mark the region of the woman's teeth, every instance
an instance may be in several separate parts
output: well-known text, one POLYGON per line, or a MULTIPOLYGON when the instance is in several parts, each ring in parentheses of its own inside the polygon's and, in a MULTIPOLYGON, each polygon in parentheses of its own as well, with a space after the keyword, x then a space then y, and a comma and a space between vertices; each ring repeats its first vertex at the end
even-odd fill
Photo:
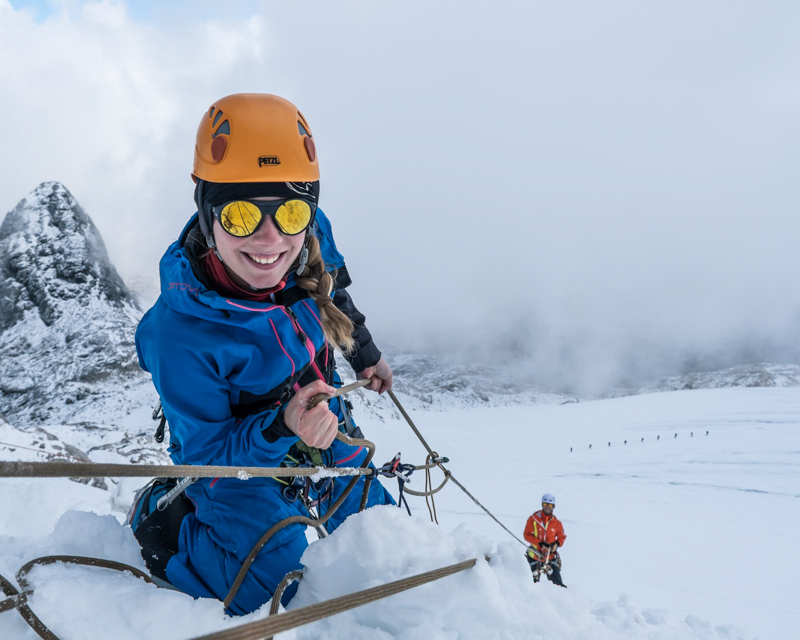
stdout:
POLYGON ((266 265, 271 264, 275 262, 279 259, 280 255, 269 257, 261 257, 250 254, 247 254, 249 258, 258 263, 266 265))

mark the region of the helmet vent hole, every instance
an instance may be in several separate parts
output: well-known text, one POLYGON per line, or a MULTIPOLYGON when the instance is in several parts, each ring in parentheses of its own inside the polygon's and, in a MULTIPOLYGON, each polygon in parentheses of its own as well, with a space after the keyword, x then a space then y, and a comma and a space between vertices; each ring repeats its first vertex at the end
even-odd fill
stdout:
POLYGON ((215 111, 215 107, 213 106, 212 106, 209 111, 209 118, 213 117, 215 111))
POLYGON ((309 128, 306 120, 302 113, 297 110, 297 115, 299 119, 302 123, 305 129, 308 130, 309 128))
POLYGON ((212 124, 212 127, 217 125, 218 121, 219 121, 223 114, 223 112, 222 111, 218 111, 214 120, 212 124))
POLYGON ((298 130, 301 136, 302 135, 308 136, 310 137, 311 135, 303 124, 302 122, 298 121, 298 130))
POLYGON ((215 138, 219 135, 223 134, 230 135, 230 129, 229 120, 226 119, 218 128, 214 134, 212 134, 212 137, 215 138))

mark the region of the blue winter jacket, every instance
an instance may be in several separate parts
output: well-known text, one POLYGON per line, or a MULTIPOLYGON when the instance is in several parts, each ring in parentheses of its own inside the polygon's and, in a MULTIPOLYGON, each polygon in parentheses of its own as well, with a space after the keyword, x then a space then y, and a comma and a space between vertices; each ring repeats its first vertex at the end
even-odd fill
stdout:
MULTIPOLYGON (((279 464, 297 438, 284 436, 269 443, 263 435, 294 386, 317 358, 321 364, 334 357, 325 340, 317 306, 312 298, 304 297, 287 306, 228 298, 204 286, 194 273, 184 246, 189 231, 196 223, 196 214, 183 231, 180 239, 171 245, 160 263, 161 294, 156 303, 143 317, 136 332, 136 345, 140 366, 152 374, 170 429, 170 454, 175 464, 250 466, 274 466, 279 464)), ((320 209, 317 214, 317 233, 327 269, 342 268, 344 262, 333 241, 328 220, 320 209)), ((286 290, 295 285, 293 272, 287 280, 286 290)))
MULTIPOLYGON (((175 464, 243 466, 278 466, 299 438, 286 428, 280 414, 296 388, 319 378, 337 384, 332 351, 325 340, 316 303, 295 285, 294 275, 290 275, 285 288, 276 298, 282 304, 231 299, 205 286, 193 270, 186 243, 198 220, 195 214, 179 239, 169 247, 160 264, 161 296, 141 320, 135 336, 140 366, 151 373, 170 429, 170 454, 175 464)), ((253 545, 275 522, 305 513, 299 502, 284 498, 280 484, 269 478, 205 478, 191 485, 185 492, 196 508, 182 521, 178 553, 170 559, 165 570, 171 584, 195 597, 224 597, 253 545)), ((234 613, 246 613, 262 605, 285 573, 299 567, 300 556, 307 543, 302 525, 290 525, 273 536, 255 561, 230 610, 234 613)), ((334 294, 334 302, 354 319, 361 348, 351 361, 358 371, 375 363, 381 354, 372 343, 362 317, 344 291, 334 294)), ((326 267, 346 273, 342 257, 336 248, 326 216, 318 209, 315 228, 326 267)), ((367 451, 335 441, 328 451, 332 464, 362 465, 367 451)), ((360 489, 352 494, 328 523, 331 530, 358 507, 360 489)), ((394 502, 377 481, 370 486, 368 505, 394 502)), ((330 409, 342 419, 339 398, 330 401, 330 409)), ((340 483, 333 494, 334 501, 345 485, 340 483)))

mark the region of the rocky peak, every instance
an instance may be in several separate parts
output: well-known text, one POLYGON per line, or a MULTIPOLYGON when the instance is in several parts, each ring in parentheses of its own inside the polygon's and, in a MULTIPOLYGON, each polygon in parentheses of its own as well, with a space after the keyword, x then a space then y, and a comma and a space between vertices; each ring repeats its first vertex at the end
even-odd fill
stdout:
POLYGON ((58 182, 46 182, 41 184, 18 204, 6 217, 0 229, 0 332, 20 321, 26 311, 36 309, 43 324, 50 326, 67 310, 62 302, 83 299, 87 296, 103 301, 111 307, 121 309, 127 307, 138 309, 137 304, 110 262, 102 238, 92 221, 67 189, 58 182))
POLYGON ((58 182, 46 182, 41 184, 8 213, 0 227, 0 410, 10 420, 24 418, 39 422, 47 420, 54 411, 63 415, 59 409, 93 394, 92 383, 137 369, 133 339, 136 322, 141 313, 137 303, 109 260, 103 241, 93 222, 66 188, 58 182))

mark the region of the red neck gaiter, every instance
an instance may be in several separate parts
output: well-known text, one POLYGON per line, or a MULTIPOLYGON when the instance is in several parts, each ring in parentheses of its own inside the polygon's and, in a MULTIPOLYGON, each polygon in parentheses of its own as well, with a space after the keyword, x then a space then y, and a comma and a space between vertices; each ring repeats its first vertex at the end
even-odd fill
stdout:
POLYGON ((230 277, 221 261, 215 251, 211 250, 203 260, 203 269, 213 284, 215 289, 222 295, 240 299, 262 302, 269 302, 271 294, 283 289, 285 285, 285 280, 281 280, 277 286, 269 289, 259 290, 245 289, 236 284, 230 277))

